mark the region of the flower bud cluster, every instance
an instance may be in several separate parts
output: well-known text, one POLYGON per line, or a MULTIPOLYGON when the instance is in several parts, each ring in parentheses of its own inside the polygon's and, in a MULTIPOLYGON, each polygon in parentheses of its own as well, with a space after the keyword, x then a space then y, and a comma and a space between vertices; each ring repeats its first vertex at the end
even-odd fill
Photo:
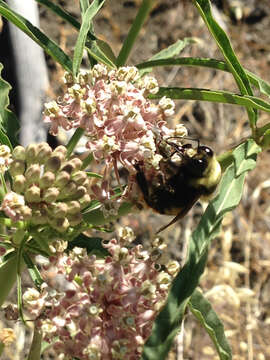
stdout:
POLYGON ((66 159, 67 149, 63 146, 59 146, 54 150, 46 143, 28 145, 26 148, 19 146, 15 147, 12 153, 9 171, 12 179, 11 192, 7 193, 4 198, 1 207, 5 214, 14 221, 23 220, 28 220, 33 224, 48 224, 54 229, 60 232, 65 232, 69 226, 77 226, 82 220, 81 210, 90 202, 89 190, 90 192, 90 181, 87 176, 86 172, 81 170, 82 162, 79 158, 66 159))
POLYGON ((87 145, 93 152, 95 159, 99 161, 105 159, 109 164, 112 160, 118 161, 130 171, 134 173, 133 160, 146 162, 157 168, 160 158, 156 158, 155 133, 159 132, 159 137, 170 136, 175 136, 175 131, 167 128, 167 118, 174 113, 174 102, 169 98, 163 97, 157 104, 152 102, 147 98, 149 94, 156 94, 159 89, 157 81, 153 76, 145 76, 140 78, 138 69, 134 67, 121 67, 117 69, 109 70, 105 65, 97 64, 91 70, 80 72, 76 79, 70 74, 65 74, 65 82, 67 86, 67 91, 62 101, 58 103, 54 101, 45 105, 44 121, 51 124, 50 132, 56 136, 59 126, 66 130, 79 127, 85 129, 85 135, 89 137, 87 145))
POLYGON ((59 256, 50 259, 50 264, 44 267, 44 278, 48 285, 39 293, 35 290, 28 290, 23 297, 25 305, 33 316, 37 317, 36 326, 41 329, 45 340, 52 344, 59 358, 70 358, 75 357, 83 360, 94 359, 111 360, 116 359, 135 360, 140 358, 142 351, 143 345, 150 334, 154 320, 164 304, 173 279, 177 271, 177 265, 169 264, 170 271, 166 270, 158 271, 155 263, 152 258, 152 254, 142 249, 140 245, 132 247, 131 242, 135 238, 130 228, 119 231, 120 240, 113 239, 103 245, 111 254, 104 259, 99 259, 94 255, 89 257, 84 249, 74 248, 68 255, 64 253, 59 256), (50 277, 46 278, 48 271, 62 277, 61 288, 54 289, 50 277))

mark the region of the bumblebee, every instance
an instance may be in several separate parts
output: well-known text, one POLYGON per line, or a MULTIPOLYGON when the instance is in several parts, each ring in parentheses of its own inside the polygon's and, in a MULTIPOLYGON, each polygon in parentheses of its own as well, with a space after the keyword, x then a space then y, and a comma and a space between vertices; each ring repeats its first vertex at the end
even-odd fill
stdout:
POLYGON ((136 181, 143 195, 144 200, 146 204, 160 214, 175 215, 172 221, 168 224, 160 228, 157 233, 162 231, 180 219, 184 217, 197 201, 200 198, 209 199, 216 189, 221 179, 221 168, 212 150, 206 146, 202 146, 198 143, 197 147, 193 147, 190 143, 184 145, 180 145, 176 142, 168 140, 176 138, 168 138, 163 144, 158 146, 159 151, 163 158, 160 163, 160 170, 154 178, 148 179, 145 174, 142 165, 138 163, 134 165, 136 170, 136 181), (169 151, 163 150, 169 147, 169 151))

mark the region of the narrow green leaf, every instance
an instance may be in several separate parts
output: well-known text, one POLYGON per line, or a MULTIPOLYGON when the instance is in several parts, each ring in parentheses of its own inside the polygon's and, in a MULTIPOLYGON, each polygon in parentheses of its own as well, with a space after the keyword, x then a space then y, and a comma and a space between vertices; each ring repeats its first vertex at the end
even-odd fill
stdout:
POLYGON ((69 158, 73 151, 80 139, 83 135, 84 134, 84 130, 81 128, 77 128, 69 141, 67 145, 67 158, 69 158))
POLYGON ((43 280, 39 271, 37 267, 33 262, 30 256, 25 252, 23 254, 23 258, 28 270, 32 280, 37 288, 40 290, 40 286, 43 284, 44 280, 43 280))
MULTIPOLYGON (((6 145, 11 149, 12 149, 12 145, 7 135, 0 129, 0 144, 5 145, 6 145)), ((0 125, 2 122, 2 118, 0 115, 0 125)))
POLYGON ((126 215, 132 211, 132 207, 133 205, 129 203, 123 203, 120 207, 117 215, 108 217, 105 218, 102 211, 100 209, 96 209, 91 211, 88 211, 83 214, 83 218, 86 223, 90 225, 97 226, 99 226, 110 223, 110 222, 114 221, 120 217, 126 215))
MULTIPOLYGON (((194 43, 197 41, 193 38, 185 38, 182 40, 178 40, 173 44, 157 53, 153 56, 146 62, 142 63, 143 64, 148 64, 153 61, 155 62, 156 61, 160 60, 173 59, 173 57, 179 55, 186 46, 192 43, 194 43)), ((141 69, 140 74, 142 76, 152 71, 152 67, 150 66, 151 67, 145 66, 147 67, 141 67, 142 71, 141 69)), ((137 68, 140 68, 139 65, 141 64, 137 65, 137 68)))
POLYGON ((34 332, 30 349, 27 359, 28 360, 40 360, 41 351, 42 339, 42 334, 39 329, 35 326, 34 328, 34 332))
POLYGON ((89 0, 80 0, 80 6, 82 14, 84 14, 87 10, 89 6, 89 0))
MULTIPOLYGON (((248 95, 252 96, 253 94, 252 90, 250 86, 248 78, 245 72, 233 50, 230 41, 225 32, 219 25, 215 20, 212 14, 211 8, 211 4, 209 0, 193 0, 193 1, 210 32, 220 49, 234 77, 237 84, 242 95, 248 95)), ((249 118, 251 127, 254 128, 257 120, 257 112, 253 109, 247 108, 249 118)))
POLYGON ((158 99, 164 96, 166 96, 172 99, 180 99, 195 100, 215 102, 229 104, 238 105, 246 107, 246 108, 251 107, 255 109, 259 109, 270 113, 270 104, 264 101, 259 98, 252 96, 235 94, 227 91, 222 91, 194 88, 179 88, 173 87, 163 88, 162 86, 157 94, 150 94, 149 97, 151 99, 158 99))
POLYGON ((192 43, 196 43, 196 40, 193 38, 185 38, 182 40, 178 40, 173 44, 166 48, 162 50, 150 58, 149 60, 158 60, 171 58, 175 56, 180 54, 183 49, 188 45, 192 43))
MULTIPOLYGON (((62 19, 72 26, 78 30, 80 30, 80 28, 81 24, 70 14, 66 11, 60 6, 54 3, 49 0, 34 0, 37 2, 45 6, 50 10, 60 17, 62 19)), ((93 40, 97 39, 96 38, 92 33, 88 33, 88 36, 93 40)))
POLYGON ((130 29, 121 49, 117 58, 117 67, 124 66, 129 56, 133 46, 141 28, 142 28, 143 24, 145 21, 154 3, 154 0, 143 0, 135 19, 130 29))
POLYGON ((253 140, 249 140, 243 143, 232 152, 235 161, 227 168, 221 181, 219 193, 215 199, 210 202, 196 229, 193 233, 189 243, 188 256, 185 264, 174 281, 168 297, 167 303, 157 318, 154 324, 152 333, 145 346, 143 356, 143 360, 164 360, 172 344, 173 340, 179 329, 187 303, 190 297, 198 285, 200 277, 203 274, 207 259, 208 252, 208 248, 212 240, 219 232, 221 223, 225 214, 237 206, 241 198, 246 172, 243 172, 245 169, 255 167, 257 154, 261 149, 253 140), (248 161, 249 167, 245 166, 248 161))
POLYGON ((82 165, 82 169, 86 169, 90 164, 93 160, 94 158, 93 153, 89 153, 89 155, 87 155, 87 156, 83 161, 82 165))
MULTIPOLYGON (((141 63, 137 64, 136 67, 141 70, 147 69, 151 69, 152 67, 165 66, 197 66, 210 68, 224 71, 231 72, 229 67, 226 62, 214 59, 206 58, 183 57, 181 58, 172 58, 155 60, 151 60, 141 63)), ((244 69, 247 75, 250 82, 256 87, 264 94, 270 97, 270 84, 265 81, 256 75, 246 69, 244 69)))
MULTIPOLYGON (((115 62, 115 57, 113 53, 114 52, 108 50, 109 46, 107 43, 107 53, 103 52, 99 46, 102 42, 100 40, 96 41, 91 41, 90 43, 87 39, 86 45, 86 49, 91 57, 93 57, 97 62, 101 62, 107 66, 111 69, 116 67, 115 62)), ((105 47, 103 43, 103 45, 103 50, 105 47)))
POLYGON ((86 174, 88 177, 93 177, 101 179, 103 178, 103 176, 97 173, 87 171, 86 174))
POLYGON ((87 35, 90 28, 93 17, 94 17, 102 6, 104 4, 105 0, 94 0, 90 5, 82 17, 82 23, 78 37, 76 42, 73 59, 73 74, 75 77, 78 73, 81 63, 86 40, 87 39, 87 35))
MULTIPOLYGON (((115 68, 116 58, 109 44, 103 40, 101 40, 96 37, 91 22, 90 28, 87 34, 87 40, 85 44, 90 56, 90 61, 93 67, 94 63, 93 58, 100 62, 104 63, 106 65, 110 68, 115 68), (90 43, 95 40, 97 41, 93 44, 90 43)), ((40 4, 44 5, 76 29, 76 30, 80 30, 81 24, 72 16, 67 12, 57 5, 48 0, 35 0, 40 4)))
POLYGON ((190 299, 188 305, 193 314, 201 324, 205 328, 213 342, 216 348, 218 353, 221 360, 228 360, 232 359, 231 349, 226 339, 224 331, 224 326, 209 302, 203 295, 199 290, 195 290, 190 299))
POLYGON ((96 45, 99 49, 100 52, 103 52, 104 55, 102 56, 106 56, 106 58, 113 64, 114 68, 117 60, 115 55, 112 49, 108 43, 102 40, 98 39, 96 41, 96 45))
POLYGON ((11 89, 10 84, 3 79, 1 75, 2 70, 3 66, 0 62, 0 140, 1 144, 4 144, 8 146, 12 149, 12 145, 15 146, 19 143, 17 138, 19 130, 19 124, 15 114, 11 112, 8 108, 9 104, 9 93, 11 89))
POLYGON ((0 14, 20 29, 33 40, 44 49, 47 54, 51 56, 54 60, 61 64, 64 69, 70 72, 72 71, 72 64, 71 60, 67 54, 65 54, 63 50, 54 42, 50 39, 42 32, 30 22, 22 16, 17 13, 10 8, 8 6, 4 1, 0 0, 0 14))

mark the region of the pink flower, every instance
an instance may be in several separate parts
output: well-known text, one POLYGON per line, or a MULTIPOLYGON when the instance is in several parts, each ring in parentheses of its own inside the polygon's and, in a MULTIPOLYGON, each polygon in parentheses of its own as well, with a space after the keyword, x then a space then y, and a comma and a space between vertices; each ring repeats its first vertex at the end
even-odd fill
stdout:
POLYGON ((84 249, 74 248, 69 255, 62 253, 59 258, 53 260, 54 271, 64 277, 65 281, 61 281, 62 286, 66 281, 70 290, 54 289, 55 295, 51 296, 53 284, 46 276, 48 270, 47 266, 43 275, 49 286, 46 297, 40 293, 40 303, 35 291, 31 296, 24 296, 24 298, 32 298, 27 302, 32 304, 33 309, 29 308, 30 313, 36 314, 36 304, 43 303, 43 314, 36 321, 37 326, 41 328, 45 340, 51 343, 58 336, 57 342, 53 346, 58 355, 63 354, 86 360, 91 358, 112 360, 116 358, 129 360, 140 359, 144 343, 150 335, 153 322, 165 301, 169 287, 163 288, 159 285, 163 278, 169 276, 169 284, 174 278, 165 271, 157 271, 151 255, 140 246, 131 247, 130 242, 135 238, 130 228, 119 231, 120 240, 113 239, 103 246, 111 253, 104 259, 99 259, 94 256, 89 257, 84 249))
MULTIPOLYGON (((90 71, 80 73, 76 79, 66 74, 66 83, 68 88, 62 102, 52 102, 46 105, 44 113, 46 122, 51 124, 50 132, 56 134, 60 125, 65 129, 80 127, 85 130, 85 135, 88 139, 86 146, 92 153, 97 162, 105 161, 106 166, 112 163, 115 174, 120 186, 118 167, 121 163, 129 171, 128 185, 124 194, 119 200, 128 199, 132 201, 133 192, 134 180, 133 175, 135 171, 134 164, 139 163, 146 167, 151 173, 159 169, 159 163, 163 156, 159 152, 159 144, 162 139, 172 136, 180 136, 176 129, 168 129, 167 124, 167 119, 174 114, 175 105, 171 99, 164 97, 157 103, 150 101, 148 95, 157 93, 159 89, 156 79, 150 76, 140 78, 138 69, 134 67, 121 67, 117 69, 109 70, 105 65, 97 64, 90 71)), ((104 215, 108 217, 107 204, 109 198, 103 198, 104 215)))

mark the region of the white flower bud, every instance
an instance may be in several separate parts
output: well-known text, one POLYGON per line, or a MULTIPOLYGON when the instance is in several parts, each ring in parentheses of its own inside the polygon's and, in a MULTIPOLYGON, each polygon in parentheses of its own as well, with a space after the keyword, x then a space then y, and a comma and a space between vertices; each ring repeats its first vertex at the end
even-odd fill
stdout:
POLYGON ((31 164, 27 169, 25 173, 25 177, 28 183, 40 182, 39 181, 41 172, 40 165, 36 164, 31 164))
POLYGON ((25 152, 25 148, 22 146, 16 146, 13 150, 12 155, 13 159, 17 160, 21 160, 24 161, 25 159, 26 154, 25 152))
POLYGON ((40 188, 43 189, 51 187, 55 180, 55 175, 54 173, 50 171, 46 171, 41 178, 39 182, 40 188))
POLYGON ((13 178, 13 182, 12 186, 13 190, 17 193, 22 193, 25 189, 26 184, 26 180, 24 176, 22 175, 17 175, 13 178))
POLYGON ((25 162, 21 160, 15 160, 11 162, 9 169, 10 174, 13 176, 20 175, 24 174, 25 168, 25 162))
POLYGON ((39 187, 35 185, 32 185, 26 190, 25 195, 25 200, 30 203, 34 202, 35 203, 39 202, 41 201, 40 194, 40 189, 39 187))
POLYGON ((26 147, 25 152, 25 158, 28 165, 36 162, 36 159, 38 151, 38 146, 35 144, 30 144, 26 147))
POLYGON ((42 200, 43 200, 47 203, 51 203, 56 201, 57 197, 58 197, 60 192, 58 188, 54 187, 52 187, 45 189, 43 193, 42 200))

